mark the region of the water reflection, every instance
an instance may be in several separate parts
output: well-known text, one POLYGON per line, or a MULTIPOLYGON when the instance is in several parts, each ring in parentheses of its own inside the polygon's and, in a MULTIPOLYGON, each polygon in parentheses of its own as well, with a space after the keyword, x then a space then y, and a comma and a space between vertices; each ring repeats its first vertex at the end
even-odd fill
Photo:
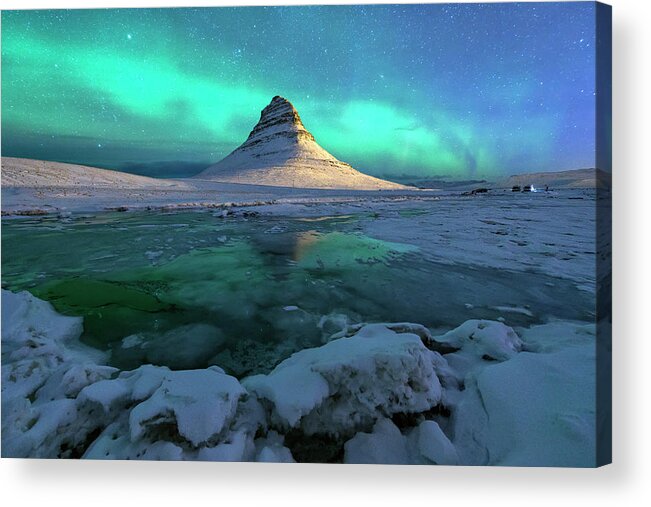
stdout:
POLYGON ((330 334, 351 323, 370 321, 413 321, 434 328, 451 328, 470 318, 497 318, 498 308, 513 307, 527 310, 507 312, 510 325, 538 323, 550 318, 589 319, 592 308, 591 295, 578 291, 570 282, 540 274, 500 271, 464 265, 442 265, 427 259, 415 246, 367 236, 358 231, 359 220, 382 220, 369 215, 303 220, 280 217, 224 220, 207 213, 188 212, 169 214, 137 213, 74 217, 63 224, 51 218, 7 221, 3 225, 2 283, 11 290, 27 289, 50 302, 62 313, 84 316, 83 342, 111 351, 113 365, 130 369, 144 363, 164 364, 173 368, 199 368, 215 363, 240 376, 266 370, 296 350, 321 343, 330 334))

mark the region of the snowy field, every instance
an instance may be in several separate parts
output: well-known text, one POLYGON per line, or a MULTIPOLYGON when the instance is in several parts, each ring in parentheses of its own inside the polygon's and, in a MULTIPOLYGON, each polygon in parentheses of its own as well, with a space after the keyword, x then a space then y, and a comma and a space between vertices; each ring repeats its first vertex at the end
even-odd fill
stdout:
POLYGON ((150 178, 121 172, 54 162, 2 157, 2 215, 9 215, 82 212, 116 209, 176 209, 216 207, 227 205, 236 205, 274 203, 287 203, 398 199, 412 196, 433 197, 439 193, 406 188, 399 190, 364 190, 284 187, 220 182, 195 178, 181 179, 150 178))
MULTIPOLYGON (((595 462, 595 313, 596 281, 595 192, 586 189, 527 194, 498 191, 472 196, 417 191, 404 194, 257 188, 213 183, 213 190, 149 190, 147 195, 103 189, 51 191, 42 216, 2 218, 2 456, 258 461, 553 466, 593 466, 595 462), (102 210, 125 206, 127 212, 102 210)), ((39 188, 3 187, 2 211, 35 210, 39 188)))

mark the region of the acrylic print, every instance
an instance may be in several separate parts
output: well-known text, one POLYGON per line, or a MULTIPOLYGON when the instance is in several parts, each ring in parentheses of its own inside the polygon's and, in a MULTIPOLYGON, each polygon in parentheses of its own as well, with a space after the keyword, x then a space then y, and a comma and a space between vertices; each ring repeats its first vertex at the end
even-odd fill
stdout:
POLYGON ((592 2, 4 11, 2 15, 2 457, 391 464, 592 467, 610 462, 610 7, 592 2))

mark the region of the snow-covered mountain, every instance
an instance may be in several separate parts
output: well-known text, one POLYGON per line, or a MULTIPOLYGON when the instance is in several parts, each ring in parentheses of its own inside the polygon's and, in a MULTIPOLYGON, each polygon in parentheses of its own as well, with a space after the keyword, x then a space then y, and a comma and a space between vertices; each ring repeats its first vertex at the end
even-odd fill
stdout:
POLYGON ((260 119, 244 143, 222 160, 200 173, 197 178, 224 182, 304 188, 340 188, 369 190, 380 189, 405 189, 402 185, 370 176, 357 171, 348 164, 337 159, 320 146, 309 131, 305 128, 297 111, 291 103, 283 97, 275 96, 269 105, 262 110, 260 119))

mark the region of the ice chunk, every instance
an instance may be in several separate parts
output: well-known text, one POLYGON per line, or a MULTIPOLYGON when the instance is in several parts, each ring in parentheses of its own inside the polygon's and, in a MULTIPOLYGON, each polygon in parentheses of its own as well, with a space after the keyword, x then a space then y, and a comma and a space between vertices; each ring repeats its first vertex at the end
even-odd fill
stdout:
POLYGON ((311 365, 307 365, 303 369, 301 365, 286 364, 297 356, 307 351, 301 351, 280 364, 268 375, 258 375, 244 379, 243 384, 248 390, 254 392, 258 397, 272 401, 275 412, 280 420, 285 422, 290 426, 296 426, 302 417, 321 404, 330 393, 329 384, 323 376, 312 370, 311 365))
POLYGON ((513 306, 507 306, 501 305, 503 306, 493 306, 489 308, 502 312, 521 314, 529 317, 533 317, 535 315, 528 308, 513 306))
POLYGON ((458 327, 440 336, 434 337, 435 341, 460 349, 477 357, 484 357, 495 360, 503 361, 509 359, 522 350, 522 342, 513 329, 499 322, 484 320, 468 320, 458 327))
POLYGON ((232 434, 229 438, 224 440, 216 446, 212 447, 203 447, 198 452, 196 458, 201 461, 212 461, 233 462, 250 461, 254 450, 253 437, 247 432, 242 430, 232 434))
MULTIPOLYGON (((349 327, 350 317, 345 314, 335 312, 331 312, 330 314, 321 316, 320 320, 318 321, 317 326, 322 332, 322 342, 325 343, 339 337, 346 336, 346 331, 349 327)), ((355 334, 353 332, 349 334, 355 334)))
POLYGON ((105 413, 110 412, 112 408, 121 403, 125 404, 131 397, 131 387, 125 379, 121 378, 113 380, 102 380, 86 387, 80 394, 78 398, 81 403, 88 401, 98 403, 103 409, 105 413))
POLYGON ((408 464, 412 462, 408 452, 406 439, 391 420, 383 418, 376 423, 371 433, 359 433, 345 444, 344 463, 351 464, 408 464))
POLYGON ((139 347, 144 344, 145 338, 140 334, 133 334, 135 335, 130 335, 124 338, 121 343, 121 348, 126 349, 128 348, 139 347))
MULTIPOLYGON (((5 424, 3 428, 3 436, 2 449, 3 457, 45 457, 58 452, 62 442, 69 436, 66 430, 74 421, 77 414, 74 400, 66 399, 58 399, 41 405, 29 411, 31 419, 26 426, 21 428, 22 431, 14 431, 5 424)), ((6 416, 3 407, 3 420, 6 416)), ((7 423, 7 419, 2 422, 7 423)))
POLYGON ((280 448, 270 447, 267 446, 262 449, 255 460, 259 462, 284 463, 294 463, 295 461, 293 458, 289 449, 285 447, 280 448))
POLYGON ((284 446, 284 437, 272 430, 270 430, 265 438, 256 439, 255 443, 256 449, 256 457, 255 461, 262 462, 293 463, 295 462, 290 450, 284 446))
POLYGON ((188 324, 170 330, 162 334, 138 334, 128 336, 122 340, 120 348, 113 349, 113 359, 124 361, 133 358, 132 362, 136 361, 168 366, 173 369, 192 369, 205 367, 211 358, 220 351, 226 341, 221 330, 214 326, 206 324, 188 324))
POLYGON ((190 369, 204 366, 208 359, 215 355, 224 344, 225 339, 220 329, 207 324, 190 324, 169 331, 147 343, 146 354, 148 360, 154 364, 163 364, 174 369, 190 369))
POLYGON ((114 367, 98 365, 89 362, 77 363, 64 362, 60 367, 50 370, 46 380, 42 387, 36 391, 35 397, 35 401, 42 400, 52 400, 62 398, 73 398, 77 396, 82 389, 89 385, 107 378, 117 371, 114 367))
POLYGON ((433 463, 441 465, 458 465, 458 455, 456 450, 451 442, 435 421, 425 420, 414 430, 417 448, 421 456, 433 463))

